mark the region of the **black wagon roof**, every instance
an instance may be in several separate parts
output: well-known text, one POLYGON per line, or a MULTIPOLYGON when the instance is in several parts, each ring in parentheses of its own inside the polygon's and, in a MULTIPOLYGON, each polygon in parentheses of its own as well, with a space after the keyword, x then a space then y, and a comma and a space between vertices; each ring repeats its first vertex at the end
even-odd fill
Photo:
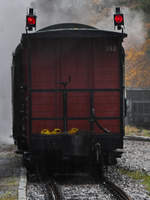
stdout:
POLYGON ((29 33, 23 34, 22 39, 29 38, 43 38, 47 37, 52 38, 97 38, 104 37, 119 38, 123 39, 123 38, 127 37, 127 34, 118 32, 101 30, 91 26, 83 24, 73 23, 65 23, 61 24, 57 24, 46 27, 39 30, 33 33, 29 33))
POLYGON ((38 31, 38 32, 52 30, 68 29, 97 29, 95 27, 83 24, 75 23, 62 23, 60 24, 56 24, 43 28, 38 31))

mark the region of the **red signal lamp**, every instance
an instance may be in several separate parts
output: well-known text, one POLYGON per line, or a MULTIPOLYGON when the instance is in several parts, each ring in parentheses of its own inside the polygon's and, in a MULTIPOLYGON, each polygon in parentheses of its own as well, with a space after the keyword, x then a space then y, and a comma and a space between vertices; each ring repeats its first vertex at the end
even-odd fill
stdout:
POLYGON ((117 14, 119 15, 115 15, 114 19, 116 24, 122 24, 123 20, 123 14, 117 14))
POLYGON ((36 28, 36 18, 37 18, 35 14, 34 16, 33 9, 34 8, 30 8, 29 11, 28 15, 26 17, 26 31, 32 31, 34 27, 35 30, 36 28))
POLYGON ((120 8, 118 8, 120 7, 116 8, 116 14, 114 14, 114 25, 116 28, 116 25, 118 30, 119 30, 123 29, 124 23, 124 18, 123 14, 120 13, 120 8))
POLYGON ((120 25, 124 25, 124 21, 123 14, 115 14, 114 17, 114 22, 115 26, 120 25))
POLYGON ((36 16, 27 16, 27 25, 34 26, 36 25, 36 16))

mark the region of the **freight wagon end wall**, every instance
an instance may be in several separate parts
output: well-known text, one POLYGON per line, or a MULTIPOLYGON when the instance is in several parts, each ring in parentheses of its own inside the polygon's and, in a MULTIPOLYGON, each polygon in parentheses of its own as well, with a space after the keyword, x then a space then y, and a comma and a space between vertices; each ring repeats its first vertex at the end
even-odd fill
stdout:
POLYGON ((122 122, 123 90, 122 92, 123 78, 123 69, 121 63, 121 47, 120 40, 111 38, 97 38, 93 39, 87 38, 70 38, 52 39, 48 38, 38 39, 34 38, 25 44, 24 53, 24 62, 23 64, 26 75, 25 81, 26 79, 27 88, 30 88, 30 99, 31 105, 26 105, 29 109, 29 120, 31 121, 30 126, 32 134, 40 133, 42 129, 50 129, 59 128, 64 131, 74 128, 81 130, 101 132, 95 124, 93 123, 91 110, 93 109, 97 118, 97 119, 102 126, 108 129, 113 133, 119 134, 121 132, 122 122))

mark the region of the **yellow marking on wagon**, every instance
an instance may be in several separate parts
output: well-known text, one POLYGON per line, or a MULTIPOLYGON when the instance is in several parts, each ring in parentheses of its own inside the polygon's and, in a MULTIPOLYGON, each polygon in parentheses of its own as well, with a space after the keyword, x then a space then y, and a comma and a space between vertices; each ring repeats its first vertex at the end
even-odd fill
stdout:
POLYGON ((62 133, 61 129, 57 128, 56 128, 52 131, 51 131, 47 129, 45 129, 41 130, 41 134, 44 135, 53 135, 62 133))
MULTIPOLYGON (((57 128, 55 128, 55 129, 51 131, 48 129, 42 129, 41 132, 42 135, 54 135, 63 133, 61 129, 57 128)), ((72 128, 67 132, 70 134, 74 134, 78 132, 80 130, 77 128, 72 128)))
POLYGON ((73 128, 69 130, 68 133, 70 134, 74 134, 78 132, 80 130, 77 128, 73 128))

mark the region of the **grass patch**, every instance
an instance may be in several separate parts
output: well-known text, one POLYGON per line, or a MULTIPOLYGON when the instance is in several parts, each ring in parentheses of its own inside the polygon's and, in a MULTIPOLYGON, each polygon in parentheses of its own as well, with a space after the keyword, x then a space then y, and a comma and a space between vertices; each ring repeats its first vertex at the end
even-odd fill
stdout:
POLYGON ((133 126, 125 126, 125 135, 136 135, 140 133, 140 130, 137 128, 133 126))
POLYGON ((11 192, 8 192, 6 193, 1 196, 0 195, 0 200, 16 200, 17 199, 17 195, 12 194, 11 192))
POLYGON ((15 177, 8 178, 10 177, 1 179, 0 186, 1 189, 0 194, 0 200, 16 200, 17 198, 17 193, 18 183, 18 179, 19 178, 15 177))
POLYGON ((139 180, 140 182, 140 183, 144 185, 146 190, 150 192, 150 175, 147 174, 139 171, 131 171, 123 169, 120 169, 121 174, 122 174, 126 175, 135 180, 139 180))
POLYGON ((144 136, 150 137, 150 130, 144 129, 143 128, 142 133, 144 136))
POLYGON ((14 186, 18 185, 18 178, 16 177, 10 177, 12 178, 7 178, 1 179, 0 187, 1 186, 5 186, 9 187, 10 186, 14 186))
POLYGON ((150 130, 148 129, 136 128, 138 127, 131 126, 127 125, 129 126, 125 126, 125 135, 130 136, 136 135, 137 136, 141 136, 150 137, 150 130))

